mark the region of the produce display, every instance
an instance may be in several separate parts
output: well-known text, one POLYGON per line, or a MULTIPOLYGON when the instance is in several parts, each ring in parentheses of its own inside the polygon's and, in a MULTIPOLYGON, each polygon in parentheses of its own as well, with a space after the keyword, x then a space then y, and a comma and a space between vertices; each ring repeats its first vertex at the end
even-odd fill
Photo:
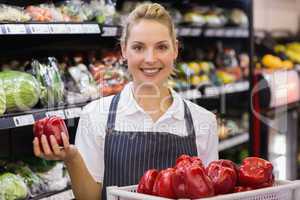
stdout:
POLYGON ((150 169, 146 171, 139 181, 137 192, 147 194, 169 198, 176 199, 184 198, 193 199, 208 197, 218 195, 251 190, 272 186, 274 184, 273 165, 269 161, 256 157, 249 157, 245 158, 240 166, 229 160, 220 160, 212 161, 206 168, 202 163, 201 159, 198 157, 192 157, 188 155, 182 155, 177 158, 174 166, 166 169, 156 170, 158 169, 150 169))
POLYGON ((37 79, 39 81, 41 90, 40 99, 43 106, 48 107, 52 107, 54 106, 63 104, 64 99, 64 84, 62 80, 60 75, 58 63, 54 57, 49 57, 45 60, 41 61, 37 60, 33 60, 31 64, 33 72, 33 73, 37 79))
POLYGON ((42 134, 43 135, 45 135, 49 143, 50 143, 50 136, 53 135, 57 141, 58 145, 63 146, 63 142, 61 134, 62 132, 68 137, 69 137, 68 130, 64 121, 62 118, 55 116, 50 116, 52 117, 48 117, 35 121, 33 128, 34 135, 41 141, 42 134))
POLYGON ((62 3, 56 4, 51 4, 29 5, 25 7, 26 8, 1 4, 0 5, 0 21, 3 22, 76 22, 95 21, 101 24, 111 24, 117 19, 114 4, 110 2, 106 3, 105 1, 101 0, 93 0, 88 3, 86 1, 76 0, 70 0, 62 3))
POLYGON ((218 86, 236 82, 240 81, 247 78, 248 74, 247 69, 249 65, 249 56, 243 53, 237 54, 235 50, 230 48, 223 48, 223 43, 217 43, 216 46, 209 50, 199 50, 199 52, 192 56, 202 58, 204 60, 197 60, 186 62, 179 62, 176 66, 176 73, 173 77, 173 80, 169 83, 174 89, 179 90, 184 90, 192 88, 199 88, 203 86, 218 86))
MULTIPOLYGON (((0 72, 0 78, 2 81, 2 86, 5 94, 6 110, 9 111, 24 111, 29 110, 37 104, 40 96, 41 91, 40 90, 40 86, 37 80, 30 74, 23 72, 10 70, 0 72)), ((4 103, 3 99, 0 103, 4 103)))
MULTIPOLYGON (((235 8, 231 9, 226 9, 214 6, 200 6, 194 3, 194 5, 190 0, 188 8, 180 10, 172 7, 168 7, 168 5, 165 5, 170 11, 172 18, 176 24, 180 24, 198 26, 216 27, 227 26, 234 26, 247 27, 249 23, 246 13, 243 10, 235 8)), ((121 13, 125 13, 125 15, 133 9, 139 2, 125 1, 121 13)))
POLYGON ((0 176, 0 199, 9 200, 21 199, 25 199, 27 196, 28 195, 28 191, 26 186, 22 179, 18 176, 14 174, 10 173, 5 173, 1 175, 0 176))
POLYGON ((112 52, 106 52, 102 57, 102 58, 94 61, 89 65, 92 75, 95 80, 99 85, 99 88, 101 96, 106 96, 110 95, 115 94, 121 91, 130 78, 129 77, 125 64, 124 64, 120 53, 112 52))
POLYGON ((66 188, 70 183, 70 181, 61 162, 53 161, 49 161, 35 157, 28 157, 21 159, 24 161, 17 161, 13 162, 2 160, 0 162, 0 200, 9 200, 24 199, 32 198, 47 192, 59 191, 66 188))

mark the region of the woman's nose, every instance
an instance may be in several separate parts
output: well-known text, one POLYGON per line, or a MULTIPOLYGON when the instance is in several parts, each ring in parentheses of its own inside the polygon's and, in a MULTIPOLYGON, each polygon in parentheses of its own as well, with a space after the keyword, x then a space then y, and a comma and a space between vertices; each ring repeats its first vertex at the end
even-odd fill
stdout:
POLYGON ((156 52, 155 54, 154 50, 150 49, 146 52, 145 59, 145 61, 147 62, 151 62, 149 63, 154 62, 155 62, 157 58, 156 57, 156 52))

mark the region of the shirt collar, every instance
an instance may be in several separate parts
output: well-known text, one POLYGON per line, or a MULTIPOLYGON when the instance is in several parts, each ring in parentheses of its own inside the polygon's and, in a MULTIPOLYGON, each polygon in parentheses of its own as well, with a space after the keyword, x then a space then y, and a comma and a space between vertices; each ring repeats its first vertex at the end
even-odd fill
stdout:
MULTIPOLYGON (((121 93, 121 95, 118 107, 118 112, 121 114, 125 115, 129 115, 134 114, 138 112, 142 112, 144 113, 143 109, 139 106, 134 97, 133 92, 133 82, 129 82, 124 88, 121 93)), ((184 118, 184 107, 183 100, 179 94, 172 89, 170 89, 173 100, 172 104, 169 108, 166 113, 166 117, 173 117, 179 120, 183 120, 184 118)))

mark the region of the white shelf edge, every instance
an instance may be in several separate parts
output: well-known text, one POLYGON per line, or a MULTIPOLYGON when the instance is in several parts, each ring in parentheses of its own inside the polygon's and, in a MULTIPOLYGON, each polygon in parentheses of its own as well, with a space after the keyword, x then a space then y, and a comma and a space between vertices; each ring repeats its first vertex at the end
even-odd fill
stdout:
POLYGON ((238 145, 241 144, 242 144, 248 141, 249 139, 249 133, 243 133, 236 136, 231 137, 233 138, 226 139, 220 142, 218 148, 219 151, 222 151, 238 145))

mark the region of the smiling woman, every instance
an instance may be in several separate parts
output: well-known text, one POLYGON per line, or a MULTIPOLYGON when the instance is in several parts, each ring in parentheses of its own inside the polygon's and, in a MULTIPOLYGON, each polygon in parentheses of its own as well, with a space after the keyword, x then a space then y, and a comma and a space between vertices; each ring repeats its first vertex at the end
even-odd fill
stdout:
POLYGON ((90 103, 84 109, 80 118, 76 136, 75 146, 70 144, 63 133, 64 148, 59 148, 54 137, 49 143, 42 138, 42 149, 40 148, 38 140, 34 139, 34 148, 36 156, 42 156, 48 159, 59 159, 64 160, 70 175, 73 189, 76 199, 86 199, 90 200, 97 199, 106 199, 106 187, 113 185, 121 186, 137 184, 140 178, 146 170, 153 168, 158 170, 174 166, 175 159, 183 154, 200 157, 204 165, 218 158, 218 141, 215 115, 190 101, 184 100, 174 91, 168 88, 166 83, 173 70, 173 66, 178 54, 178 43, 176 39, 174 25, 168 12, 160 4, 141 4, 131 12, 124 27, 121 42, 122 55, 127 61, 129 70, 133 78, 132 82, 126 85, 122 92, 114 96, 105 97, 90 103))

